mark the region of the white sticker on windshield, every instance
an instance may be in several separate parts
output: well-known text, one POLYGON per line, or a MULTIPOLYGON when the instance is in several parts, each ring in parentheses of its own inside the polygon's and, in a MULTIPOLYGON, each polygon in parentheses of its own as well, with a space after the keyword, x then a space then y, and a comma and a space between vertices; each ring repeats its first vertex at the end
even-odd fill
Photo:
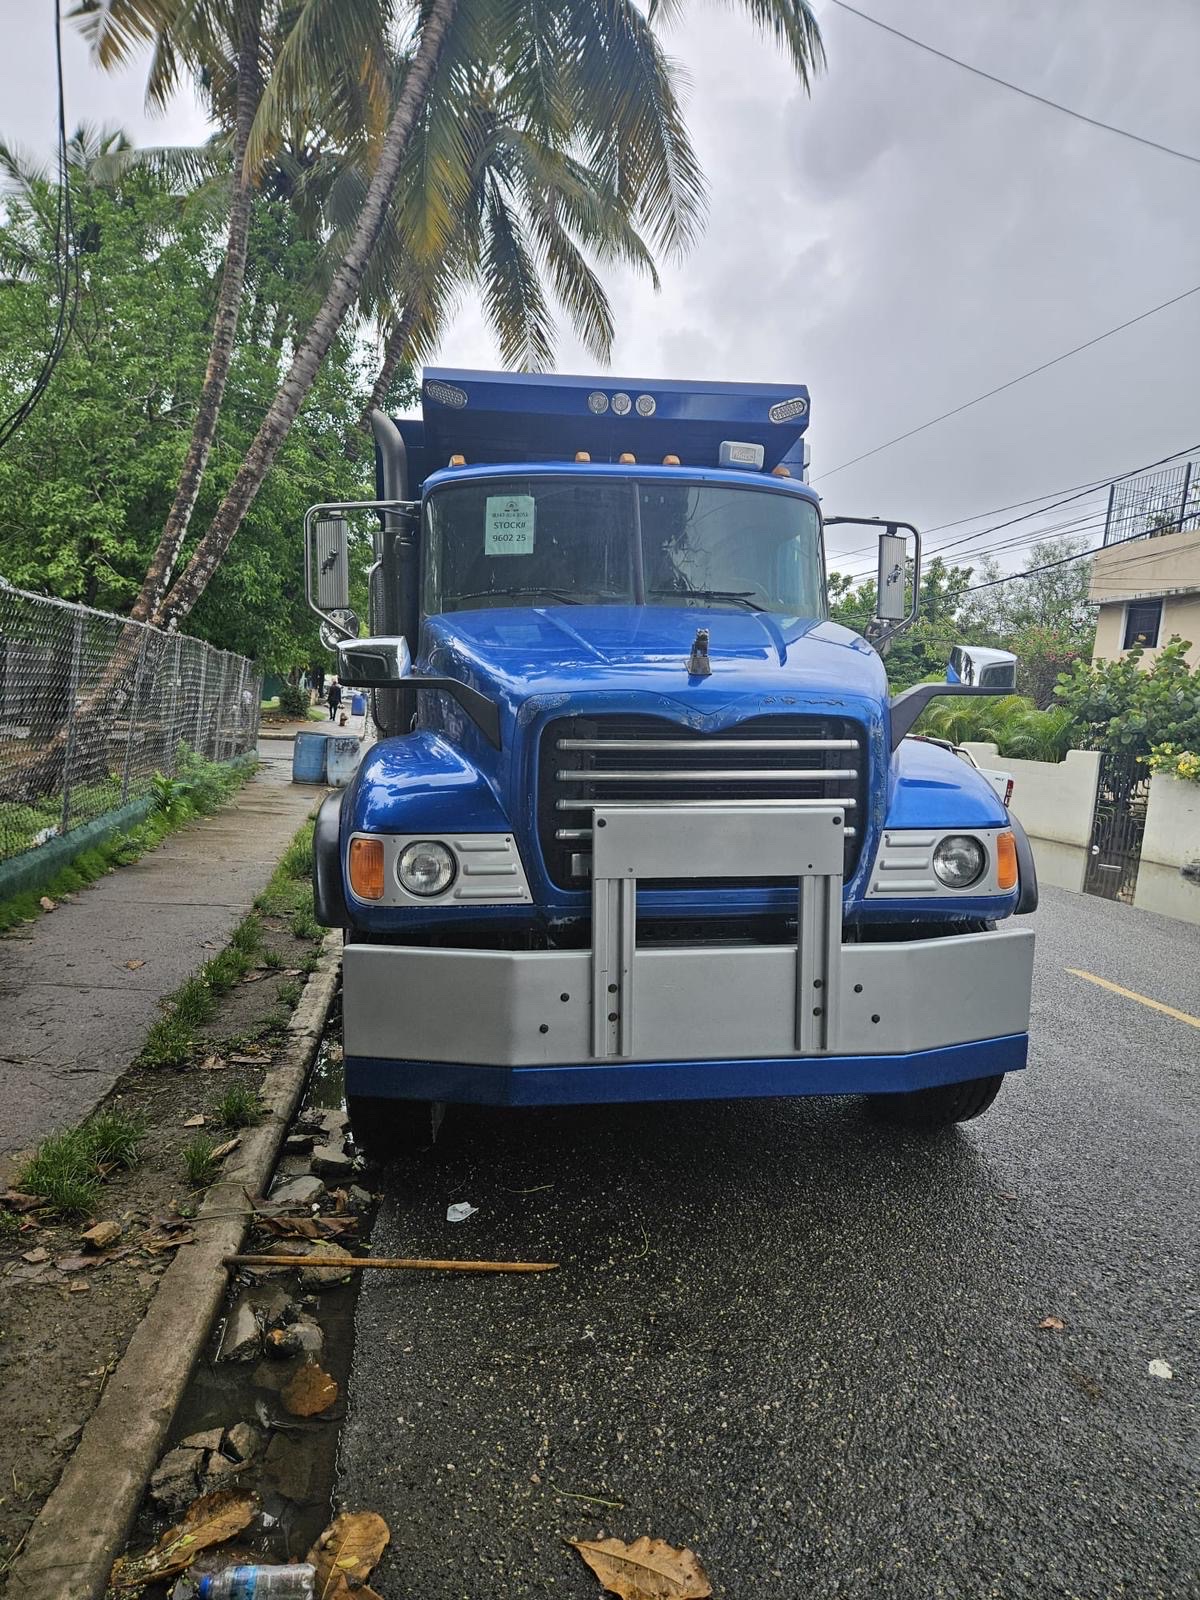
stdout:
POLYGON ((531 495, 487 496, 485 516, 485 555, 497 556, 533 554, 535 538, 535 498, 531 495))

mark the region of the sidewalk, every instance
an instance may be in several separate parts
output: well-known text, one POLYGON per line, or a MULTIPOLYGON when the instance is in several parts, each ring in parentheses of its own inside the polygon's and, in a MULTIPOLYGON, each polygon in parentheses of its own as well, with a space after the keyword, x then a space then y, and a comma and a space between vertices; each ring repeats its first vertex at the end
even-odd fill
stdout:
POLYGON ((287 844, 325 792, 290 782, 292 742, 274 740, 259 746, 260 770, 231 804, 212 817, 188 825, 134 864, 117 870, 54 911, 0 940, 0 1155, 30 1148, 50 1133, 75 1124, 93 1108, 138 1053, 149 1027, 161 1014, 160 1002, 224 945, 271 876, 287 844))

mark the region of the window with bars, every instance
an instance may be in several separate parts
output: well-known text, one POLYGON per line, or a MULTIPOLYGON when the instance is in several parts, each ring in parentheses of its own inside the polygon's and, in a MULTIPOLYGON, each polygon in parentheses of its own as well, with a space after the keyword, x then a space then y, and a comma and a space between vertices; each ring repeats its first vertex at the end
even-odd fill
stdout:
POLYGON ((1158 645, 1162 613, 1162 599, 1127 603, 1126 608, 1124 638, 1122 649, 1127 650, 1137 647, 1154 648, 1158 645))

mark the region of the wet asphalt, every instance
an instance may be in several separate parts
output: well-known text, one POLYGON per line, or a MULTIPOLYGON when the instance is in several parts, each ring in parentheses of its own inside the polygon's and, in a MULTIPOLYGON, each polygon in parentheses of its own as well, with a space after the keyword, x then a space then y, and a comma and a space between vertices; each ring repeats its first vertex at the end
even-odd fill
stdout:
POLYGON ((1031 1069, 1011 1079, 986 1117, 944 1136, 903 1135, 870 1121, 860 1101, 836 1099, 460 1114, 432 1154, 394 1174, 373 1236, 376 1254, 558 1259, 562 1270, 539 1278, 366 1274, 338 1488, 344 1500, 387 1517, 394 1542, 373 1583, 388 1600, 507 1600, 523 1596, 596 1597, 599 1586, 564 1540, 645 1533, 697 1550, 719 1600, 1177 1597, 1200 1596, 1200 1314, 1196 1311, 1200 1241, 1200 1030, 1069 974, 1073 966, 1200 1016, 1200 928, 1050 889, 1041 903, 1031 1069), (446 1205, 464 1199, 480 1208, 465 1224, 446 1224, 446 1205), (1175 1376, 1152 1378, 1150 1361, 1166 1360, 1175 1376))

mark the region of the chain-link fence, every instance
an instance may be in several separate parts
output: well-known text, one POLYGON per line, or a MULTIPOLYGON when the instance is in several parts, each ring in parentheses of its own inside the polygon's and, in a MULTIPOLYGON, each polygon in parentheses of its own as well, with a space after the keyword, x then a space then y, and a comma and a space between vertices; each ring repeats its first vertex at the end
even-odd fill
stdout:
POLYGON ((231 759, 256 747, 262 681, 252 662, 190 637, 167 633, 102 612, 0 586, 0 861, 39 846, 150 792, 155 774, 173 775, 189 750, 214 762, 231 759))

